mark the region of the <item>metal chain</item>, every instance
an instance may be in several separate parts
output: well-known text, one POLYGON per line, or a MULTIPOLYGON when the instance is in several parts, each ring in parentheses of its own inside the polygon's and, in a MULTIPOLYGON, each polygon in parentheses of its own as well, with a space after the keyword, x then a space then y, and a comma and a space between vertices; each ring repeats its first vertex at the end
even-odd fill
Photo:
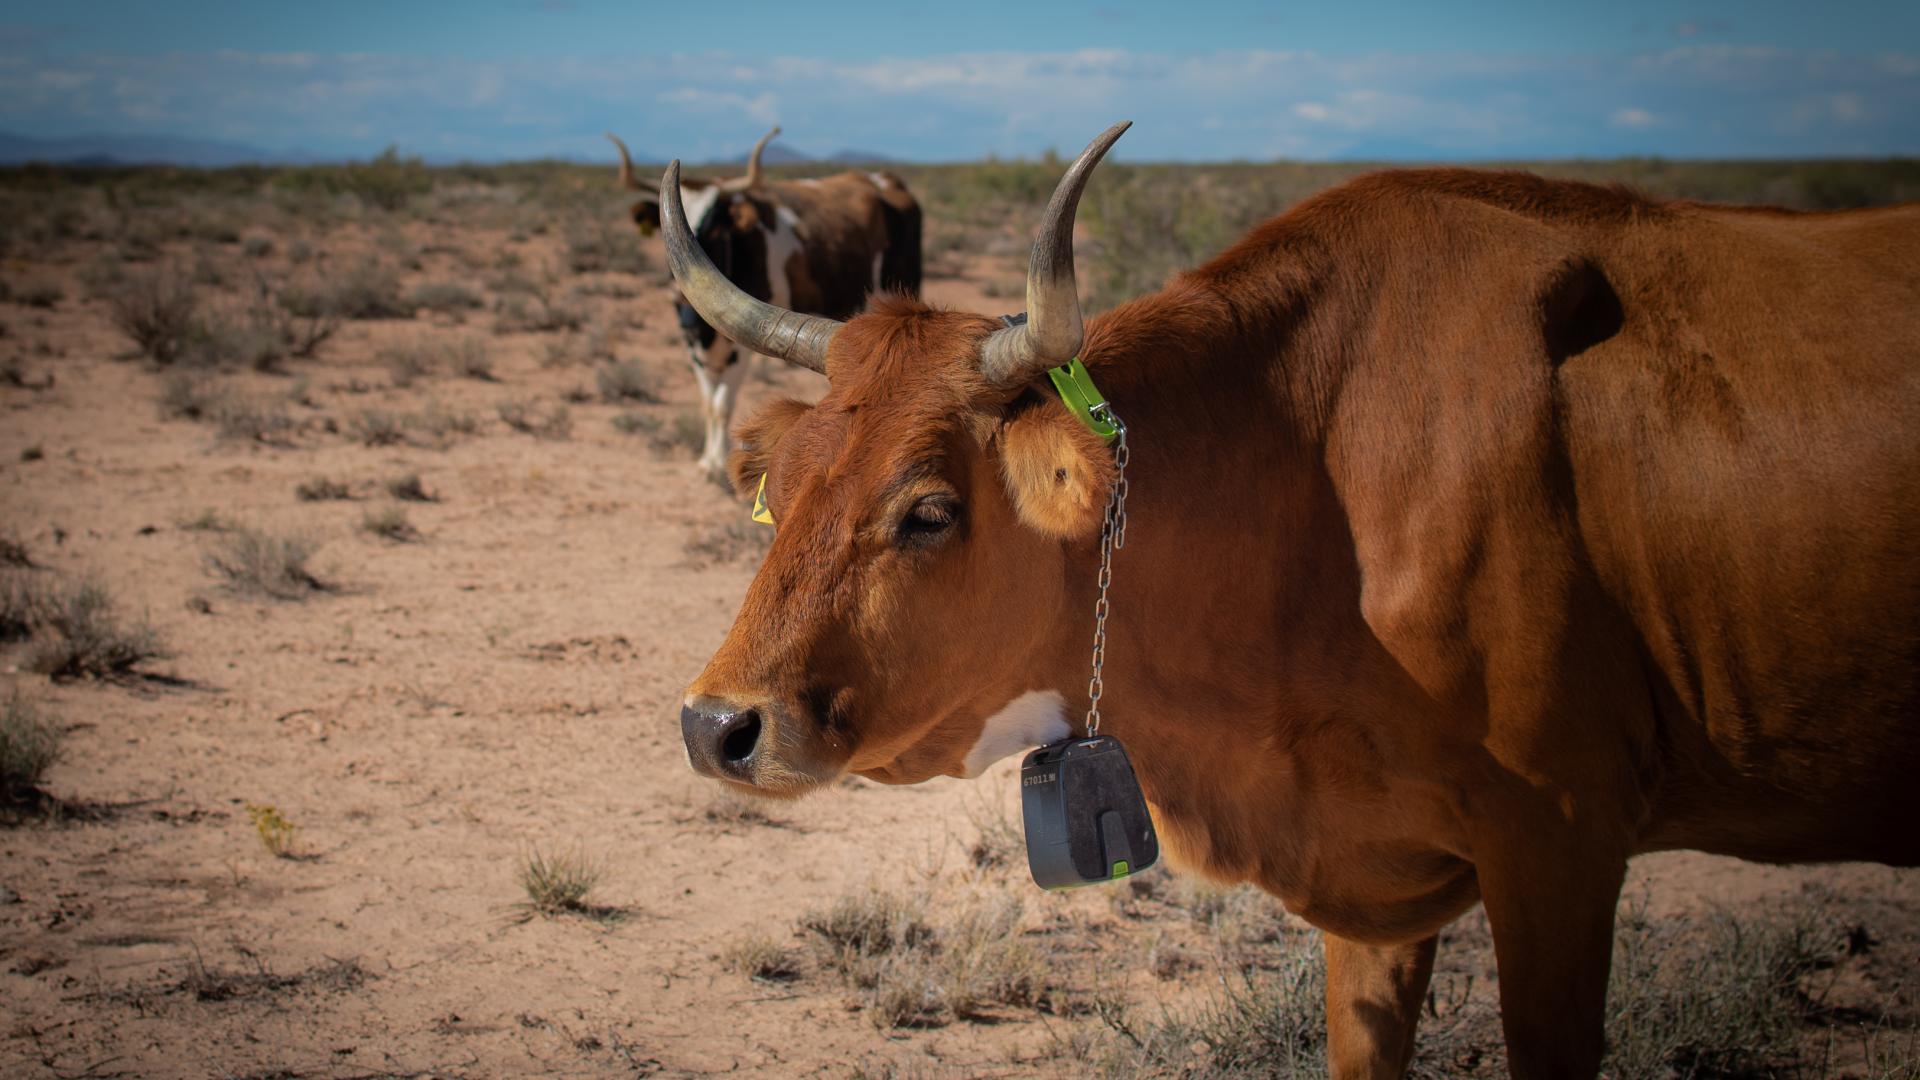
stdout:
POLYGON ((1126 426, 1107 403, 1089 410, 1095 417, 1108 423, 1117 431, 1114 449, 1115 476, 1103 521, 1101 541, 1101 560, 1098 581, 1099 594, 1095 607, 1095 628, 1089 688, 1089 707, 1086 717, 1086 734, 1090 738, 1097 733, 1100 722, 1100 702, 1104 691, 1103 672, 1106 644, 1106 624, 1110 611, 1109 594, 1113 551, 1124 547, 1126 527, 1125 503, 1129 487, 1125 472, 1129 457, 1126 426))

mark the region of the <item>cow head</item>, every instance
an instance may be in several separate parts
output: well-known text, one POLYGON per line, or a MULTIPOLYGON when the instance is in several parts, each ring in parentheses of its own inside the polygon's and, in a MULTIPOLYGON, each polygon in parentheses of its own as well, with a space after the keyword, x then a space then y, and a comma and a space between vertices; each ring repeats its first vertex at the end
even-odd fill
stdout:
MULTIPOLYGON (((762 155, 768 143, 782 131, 777 126, 759 139, 749 156, 746 176, 730 180, 682 178, 676 186, 697 244, 733 283, 759 297, 771 295, 764 226, 772 224, 774 209, 765 197, 762 155)), ((681 333, 696 364, 718 372, 734 360, 735 344, 717 332, 683 296, 675 299, 681 333)), ((622 188, 641 195, 629 208, 629 215, 642 237, 650 237, 661 225, 660 188, 637 178, 627 147, 616 135, 606 133, 620 154, 619 182, 622 188)))
POLYGON ((1060 182, 1030 261, 1027 324, 1008 328, 985 316, 935 310, 905 298, 882 298, 847 323, 774 308, 730 284, 687 224, 676 163, 666 171, 663 225, 670 264, 687 298, 723 333, 751 348, 827 374, 831 389, 818 403, 775 402, 742 426, 730 471, 742 491, 763 487, 777 532, 729 636, 687 693, 681 718, 687 753, 696 770, 759 793, 794 796, 848 771, 891 783, 976 773, 993 759, 1069 732, 1065 673, 1085 662, 1087 610, 1067 602, 1073 566, 1090 568, 1112 470, 1109 448, 1034 381, 1078 352, 1082 334, 1070 243, 1074 212, 1091 170, 1128 125, 1121 123, 1093 142, 1060 182))

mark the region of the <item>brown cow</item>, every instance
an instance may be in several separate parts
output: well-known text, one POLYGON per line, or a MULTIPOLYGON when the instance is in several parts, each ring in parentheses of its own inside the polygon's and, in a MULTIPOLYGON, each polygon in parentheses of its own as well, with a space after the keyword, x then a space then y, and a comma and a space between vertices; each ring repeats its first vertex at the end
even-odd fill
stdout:
POLYGON ((1769 861, 1858 859, 1920 864, 1920 249, 1920 206, 1817 214, 1679 203, 1517 173, 1434 170, 1374 174, 1310 199, 1195 270, 1080 327, 1071 262, 1071 222, 1081 185, 1124 124, 1098 139, 1062 181, 1033 254, 1025 328, 891 298, 843 325, 776 311, 728 289, 691 243, 669 198, 668 250, 689 298, 729 334, 828 374, 832 390, 815 405, 776 403, 743 427, 735 483, 765 482, 777 534, 728 638, 689 691, 682 728, 694 767, 744 790, 795 796, 848 771, 892 783, 977 773, 991 758, 1074 731, 1085 696, 1098 535, 1114 459, 1039 377, 1078 351, 1131 430, 1129 543, 1114 559, 1104 729, 1129 745, 1165 844, 1177 861, 1219 880, 1255 882, 1326 933, 1330 1051, 1337 1076, 1392 1076, 1404 1071, 1440 928, 1482 901, 1494 935, 1511 1072, 1518 1077, 1591 1077, 1599 1065, 1614 910, 1630 856, 1687 847, 1769 861))
MULTIPOLYGON (((921 210, 902 180, 892 172, 849 172, 819 179, 768 181, 763 174, 762 153, 781 128, 775 127, 757 142, 748 158, 746 176, 730 180, 682 179, 679 190, 700 244, 711 259, 725 266, 728 279, 753 296, 784 308, 837 318, 858 313, 870 292, 885 289, 917 295, 922 281, 921 210)), ((706 432, 700 466, 717 479, 725 475, 731 418, 746 371, 746 355, 676 295, 679 324, 700 389, 706 432)), ((620 184, 642 194, 629 211, 643 237, 659 227, 659 191, 636 178, 626 144, 609 133, 620 154, 620 184)))

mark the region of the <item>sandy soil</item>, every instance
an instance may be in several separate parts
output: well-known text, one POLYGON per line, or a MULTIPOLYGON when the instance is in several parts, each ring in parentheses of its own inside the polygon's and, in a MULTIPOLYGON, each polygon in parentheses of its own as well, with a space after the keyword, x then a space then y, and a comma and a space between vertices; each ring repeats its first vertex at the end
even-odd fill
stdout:
MULTIPOLYGON (((619 275, 638 295, 590 302, 624 332, 617 351, 654 371, 664 404, 572 403, 570 439, 535 439, 496 420, 498 403, 532 397, 548 408, 593 379, 590 367, 541 365, 546 334, 491 334, 491 315, 356 322, 289 375, 226 375, 240 393, 279 400, 304 376, 312 404, 285 406, 302 425, 283 446, 220 440, 208 424, 157 418, 164 375, 137 361, 74 275, 79 260, 7 270, 66 282, 52 310, 0 304, 1 344, 51 389, 0 388, 0 524, 26 542, 42 574, 101 580, 128 615, 146 614, 173 654, 143 668, 169 680, 55 683, 11 667, 3 683, 69 729, 65 756, 46 782, 70 815, 0 831, 0 1076, 701 1075, 1054 1075, 1072 1063, 1079 1033, 1099 1025, 1072 1004, 1101 987, 1149 1001, 1205 994, 1210 969, 1146 958, 1211 952, 1209 927, 1136 889, 1049 897, 1024 882, 1022 867, 976 868, 967 850, 1015 805, 1006 766, 980 781, 891 790, 862 782, 758 816, 721 800, 685 768, 675 720, 679 692, 723 635, 753 570, 754 546, 725 531, 746 518, 742 504, 695 474, 689 451, 660 451, 609 422, 635 410, 670 424, 695 403, 658 278, 619 275), (728 944, 756 934, 793 943, 798 916, 872 884, 931 893, 940 909, 1014 893, 1063 982, 1051 1005, 924 1029, 880 1029, 833 977, 762 984, 725 967, 728 944), (320 542, 314 566, 331 589, 299 602, 234 594, 204 561, 224 534, 188 526, 207 508, 225 521, 320 542), (602 862, 601 917, 527 918, 515 870, 526 851, 573 846, 602 862), (437 372, 395 388, 377 350, 421 336, 478 336, 492 352, 497 383, 437 372), (483 418, 482 430, 445 446, 366 446, 345 433, 360 410, 418 411, 433 403, 483 418), (359 528, 365 513, 394 504, 381 482, 414 471, 439 501, 403 504, 419 539, 394 543, 359 528), (244 807, 270 803, 299 826, 295 860, 266 853, 244 807), (301 502, 293 489, 316 476, 348 483, 353 501, 301 502)), ((1846 978, 1858 997, 1911 1012, 1920 982, 1920 876, 1873 867, 1763 868, 1690 854, 1642 860, 1632 885, 1662 914, 1761 909, 1827 888, 1878 944, 1846 978)), ((935 301, 999 312, 979 283, 1018 276, 1018 265, 980 265, 928 288, 935 301)), ((747 402, 814 389, 806 372, 770 371, 747 382, 747 402)), ((447 255, 429 254, 408 280, 482 277, 447 255)), ((1462 965, 1493 986, 1486 949, 1466 926, 1462 965)), ((487 253, 516 242, 477 232, 452 244, 487 253)), ((536 258, 551 241, 533 236, 516 245, 536 258)))

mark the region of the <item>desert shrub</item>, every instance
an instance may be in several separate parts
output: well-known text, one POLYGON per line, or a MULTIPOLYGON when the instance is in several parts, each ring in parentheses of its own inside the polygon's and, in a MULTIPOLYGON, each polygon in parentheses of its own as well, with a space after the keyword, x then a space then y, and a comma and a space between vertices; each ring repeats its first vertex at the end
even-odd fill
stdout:
POLYGON ((323 477, 319 477, 299 483, 295 489, 296 497, 302 501, 320 501, 347 500, 352 498, 350 490, 346 484, 323 477))
POLYGON ((497 381, 493 372, 493 361, 485 343, 475 338, 468 337, 449 342, 442 349, 450 371, 461 376, 487 382, 497 381))
POLYGON ((475 414, 448 409, 437 402, 430 402, 422 412, 407 418, 408 425, 413 429, 427 436, 433 446, 444 448, 457 436, 472 436, 480 431, 482 422, 475 414))
POLYGON ((296 426, 294 421, 281 405, 275 402, 229 397, 213 408, 212 417, 219 436, 224 439, 270 443, 283 443, 296 426))
POLYGON ((922 947, 932 942, 933 931, 926 917, 928 901, 924 896, 912 896, 876 888, 844 894, 828 906, 805 912, 798 921, 799 930, 808 935, 827 966, 857 980, 865 972, 861 962, 870 958, 922 947))
POLYGON ((544 439, 563 440, 570 437, 572 424, 570 410, 563 404, 543 412, 536 401, 517 400, 503 403, 497 407, 497 415, 512 429, 544 439))
POLYGON ((226 387, 207 376, 185 372, 177 372, 168 376, 161 386, 160 411, 164 419, 211 420, 216 411, 231 395, 226 387))
POLYGON ((596 372, 596 380, 601 400, 611 403, 627 401, 656 402, 660 400, 650 373, 637 361, 624 361, 599 367, 596 372))
POLYGON ((400 445, 406 441, 406 426, 403 416, 384 410, 366 408, 349 421, 349 429, 352 435, 366 446, 373 447, 400 445))
POLYGON ((367 204, 389 212, 403 209, 416 196, 425 194, 432 189, 432 176, 418 157, 401 157, 397 146, 390 146, 367 162, 349 163, 342 171, 339 185, 367 204))
POLYGON ((28 798, 44 778, 45 774, 59 760, 64 732, 42 716, 16 693, 9 697, 4 707, 0 707, 0 801, 18 801, 28 798))
POLYGON ((397 506, 387 506, 368 510, 364 515, 360 526, 363 531, 386 540, 402 543, 414 542, 421 536, 408 519, 405 510, 397 506))
POLYGON ((199 328, 198 305, 190 280, 171 268, 161 267, 152 270, 127 274, 107 296, 110 318, 114 325, 131 339, 144 355, 162 365, 172 364, 189 345, 199 328))
POLYGON ((38 576, 13 570, 2 570, 0 574, 0 642, 11 642, 26 639, 43 623, 50 605, 50 594, 38 576))
POLYGON ((424 341, 417 340, 409 343, 388 345, 380 350, 379 359, 388 370, 392 385, 399 388, 409 387, 419 378, 432 372, 438 359, 437 350, 424 341))
POLYGON ((408 317, 413 313, 401 300, 397 272, 376 258, 368 257, 357 262, 345 270, 331 274, 320 283, 281 292, 281 303, 290 313, 307 318, 331 317, 365 320, 408 317))
POLYGON ((233 528, 224 535, 222 543, 206 556, 208 567, 226 579, 230 587, 240 593, 286 600, 298 600, 330 588, 307 566, 316 546, 305 538, 276 536, 248 528, 233 528))
POLYGON ((261 318, 258 308, 244 312, 206 315, 197 322, 181 355, 181 362, 195 366, 219 368, 244 367, 259 371, 275 371, 289 354, 288 343, 275 321, 261 318))
POLYGON ((523 907, 527 912, 549 917, 569 913, 591 913, 590 898, 603 873, 599 865, 577 848, 548 851, 535 847, 523 852, 517 872, 518 881, 528 898, 523 907))
POLYGON ((566 303, 559 295, 559 282, 550 275, 537 280, 517 275, 510 275, 495 283, 495 289, 500 295, 495 306, 495 332, 533 331, 538 332, 577 330, 585 323, 585 315, 578 308, 566 303))
POLYGON ((242 247, 243 254, 250 258, 261 259, 271 255, 275 249, 274 241, 267 236, 253 235, 245 238, 242 247))
POLYGON ((615 415, 610 422, 614 428, 624 434, 635 435, 654 435, 661 430, 662 422, 658 417, 635 411, 627 411, 615 415))
POLYGON ((469 287, 455 282, 438 281, 422 283, 407 293, 405 305, 414 309, 425 309, 440 313, 453 313, 479 308, 483 305, 482 297, 469 287))
POLYGON ((587 273, 607 271, 640 274, 650 268, 646 253, 632 227, 609 215, 590 214, 573 217, 568 221, 564 237, 566 266, 572 273, 587 273))
POLYGON ((436 502, 439 498, 426 489, 418 473, 409 473, 390 478, 385 483, 385 489, 391 497, 403 501, 426 502, 436 502))
POLYGON ((24 667, 56 679, 125 677, 139 664, 167 655, 156 631, 144 621, 124 624, 104 586, 90 580, 45 591, 37 605, 37 621, 24 667))
POLYGON ((32 559, 26 542, 10 529, 0 530, 0 568, 30 568, 35 565, 32 559))
POLYGON ((12 299, 16 302, 27 306, 51 310, 65 298, 64 289, 56 282, 49 279, 39 279, 27 283, 13 293, 12 299))
POLYGON ((554 339, 548 341, 543 345, 542 367, 553 368, 593 363, 599 361, 615 362, 615 331, 611 323, 601 322, 584 332, 569 331, 554 339))

